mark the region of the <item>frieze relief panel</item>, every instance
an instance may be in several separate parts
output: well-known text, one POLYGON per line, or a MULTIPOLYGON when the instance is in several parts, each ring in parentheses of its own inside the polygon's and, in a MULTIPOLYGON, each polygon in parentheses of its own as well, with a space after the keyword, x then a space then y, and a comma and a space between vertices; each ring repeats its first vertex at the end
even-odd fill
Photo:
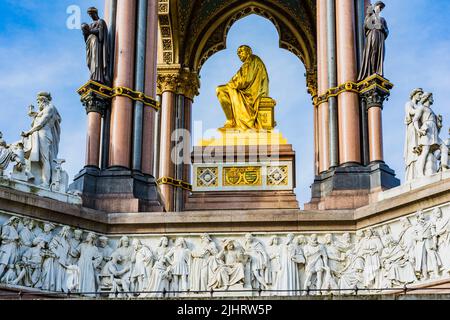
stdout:
POLYGON ((77 293, 89 297, 129 297, 142 298, 151 297, 202 296, 235 296, 270 295, 274 296, 301 295, 354 294, 357 287, 359 294, 375 294, 390 293, 386 289, 422 284, 440 279, 450 279, 450 203, 443 206, 412 214, 395 221, 358 231, 354 234, 344 233, 322 233, 318 234, 300 233, 260 233, 141 235, 128 235, 107 237, 87 231, 1 212, 0 279, 2 285, 19 288, 28 287, 44 291, 77 293))

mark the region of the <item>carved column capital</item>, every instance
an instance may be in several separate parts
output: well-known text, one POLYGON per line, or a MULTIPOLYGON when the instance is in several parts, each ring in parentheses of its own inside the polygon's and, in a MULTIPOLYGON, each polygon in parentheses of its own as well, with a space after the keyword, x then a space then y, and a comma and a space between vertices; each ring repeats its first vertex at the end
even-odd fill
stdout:
POLYGON ((165 73, 163 74, 158 74, 157 79, 157 92, 159 95, 163 93, 168 91, 176 93, 179 80, 179 74, 177 73, 165 73))
POLYGON ((98 113, 103 117, 108 106, 109 106, 110 102, 110 101, 100 97, 95 94, 95 93, 91 92, 82 98, 81 101, 86 110, 86 114, 89 114, 90 112, 94 112, 98 113))
POLYGON ((390 91, 394 85, 384 78, 378 75, 374 75, 358 83, 358 89, 360 93, 361 97, 367 104, 367 109, 374 107, 378 107, 383 108, 383 104, 385 100, 387 100, 390 95, 390 91))
POLYGON ((173 92, 177 94, 182 95, 192 100, 196 96, 199 94, 200 82, 198 74, 185 69, 183 69, 178 66, 174 67, 158 67, 157 87, 159 95, 167 91, 173 92))
POLYGON ((108 87, 95 82, 90 81, 77 91, 81 96, 80 100, 86 110, 86 113, 94 112, 99 113, 102 117, 105 115, 105 111, 110 107, 111 101, 111 91, 112 89, 108 87))
POLYGON ((308 89, 308 93, 312 96, 313 99, 316 99, 318 95, 318 83, 316 67, 315 69, 307 70, 306 75, 306 80, 308 89))
POLYGON ((178 93, 192 100, 194 99, 194 97, 199 95, 200 83, 199 75, 195 72, 185 71, 184 70, 180 75, 180 80, 177 92, 178 93))

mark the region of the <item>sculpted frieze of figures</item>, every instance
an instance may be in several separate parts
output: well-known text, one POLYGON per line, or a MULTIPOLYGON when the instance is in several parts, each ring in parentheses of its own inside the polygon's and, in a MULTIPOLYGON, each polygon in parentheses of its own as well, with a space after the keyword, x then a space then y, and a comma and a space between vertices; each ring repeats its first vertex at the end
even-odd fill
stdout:
POLYGON ((383 289, 400 288, 408 285, 450 277, 450 205, 416 213, 392 222, 358 231, 354 234, 346 233, 294 234, 245 234, 211 235, 206 233, 199 235, 162 235, 107 237, 91 232, 24 217, 2 214, 0 253, 0 281, 2 285, 34 288, 46 291, 65 293, 78 293, 88 297, 101 297, 146 298, 188 296, 215 294, 261 294, 277 296, 300 295, 352 294, 357 290, 373 294, 384 293, 383 289))

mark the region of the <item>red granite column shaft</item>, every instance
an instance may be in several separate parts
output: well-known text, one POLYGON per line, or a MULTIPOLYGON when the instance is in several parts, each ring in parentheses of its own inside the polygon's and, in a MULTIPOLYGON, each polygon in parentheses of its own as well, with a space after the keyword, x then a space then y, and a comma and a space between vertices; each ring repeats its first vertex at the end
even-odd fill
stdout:
MULTIPOLYGON (((355 12, 353 0, 339 0, 336 7, 337 27, 337 51, 338 73, 338 81, 340 85, 349 81, 355 82, 357 77, 356 43, 354 15, 355 12)), ((351 92, 345 92, 340 94, 338 98, 339 138, 340 164, 357 163, 361 163, 360 140, 359 105, 359 98, 357 93, 351 92)))
MULTIPOLYGON (((135 32, 136 20, 136 5, 135 1, 123 0, 118 0, 117 6, 117 24, 116 35, 115 62, 114 87, 120 87, 133 88, 134 82, 135 32)), ((133 102, 130 98, 122 96, 115 96, 112 101, 110 139, 109 166, 117 166, 130 168, 132 140, 133 102)))
POLYGON ((370 162, 379 162, 384 161, 383 147, 382 124, 382 110, 381 106, 374 106, 369 108, 368 113, 369 140, 370 162))
POLYGON ((100 113, 96 112, 89 112, 87 116, 88 120, 87 121, 87 127, 86 150, 86 166, 99 167, 100 156, 101 136, 101 127, 102 117, 100 113))
MULTIPOLYGON (((318 95, 320 96, 326 93, 328 89, 328 65, 327 42, 327 7, 326 0, 317 0, 317 30, 318 63, 317 61, 318 69, 318 95)), ((318 109, 318 138, 319 160, 319 173, 321 173, 328 170, 330 166, 330 150, 329 146, 330 142, 329 125, 330 118, 329 117, 329 106, 327 102, 319 104, 318 109)))

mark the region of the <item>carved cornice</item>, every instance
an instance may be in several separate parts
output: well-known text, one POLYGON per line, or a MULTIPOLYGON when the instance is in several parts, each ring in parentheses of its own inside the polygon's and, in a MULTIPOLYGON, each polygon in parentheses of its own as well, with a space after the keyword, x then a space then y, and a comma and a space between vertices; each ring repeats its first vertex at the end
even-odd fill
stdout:
POLYGON ((390 91, 394 86, 390 81, 376 74, 358 83, 351 81, 346 82, 336 87, 328 89, 327 93, 323 95, 317 97, 314 101, 314 105, 318 106, 323 103, 328 102, 329 98, 338 96, 344 92, 351 92, 355 93, 360 94, 362 98, 366 100, 368 103, 369 99, 372 106, 379 101, 375 97, 371 98, 369 97, 375 92, 379 95, 384 97, 382 102, 390 95, 390 91))
POLYGON ((186 69, 183 69, 178 66, 172 67, 166 67, 160 66, 158 69, 157 86, 158 94, 169 91, 186 97, 193 100, 195 96, 199 95, 200 81, 199 76, 196 72, 192 72, 186 69))
POLYGON ((155 110, 159 110, 159 104, 156 100, 151 97, 144 94, 144 93, 132 90, 132 89, 120 86, 112 88, 101 84, 91 80, 85 84, 85 85, 78 89, 78 93, 81 97, 81 101, 88 99, 89 101, 90 97, 95 96, 101 98, 105 100, 110 100, 115 97, 120 96, 127 97, 135 101, 142 102, 146 106, 154 108, 155 110))

